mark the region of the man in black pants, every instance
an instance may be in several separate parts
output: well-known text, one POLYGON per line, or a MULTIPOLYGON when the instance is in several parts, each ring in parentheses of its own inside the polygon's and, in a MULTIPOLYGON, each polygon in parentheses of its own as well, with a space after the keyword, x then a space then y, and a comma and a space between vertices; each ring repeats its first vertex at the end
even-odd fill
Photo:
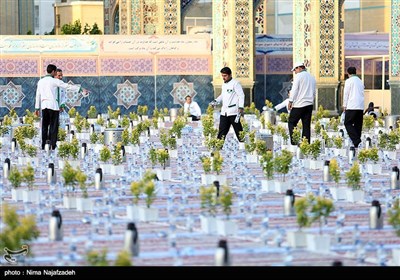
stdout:
POLYGON ((345 117, 344 124, 347 132, 349 136, 352 141, 354 147, 357 148, 361 142, 361 136, 363 121, 364 95, 364 85, 360 78, 356 74, 356 67, 350 67, 346 70, 350 77, 345 81, 343 101, 343 109, 345 112, 345 117))
POLYGON ((46 140, 50 140, 51 148, 53 151, 56 147, 57 138, 58 134, 59 118, 59 105, 57 101, 57 93, 58 87, 65 89, 71 89, 76 90, 80 92, 85 96, 89 93, 86 89, 82 90, 78 85, 71 85, 53 77, 56 75, 57 66, 50 64, 47 67, 47 75, 39 80, 37 86, 35 106, 35 112, 38 117, 39 115, 39 110, 42 109, 42 141, 41 146, 43 150, 45 146, 46 140))
POLYGON ((228 67, 223 67, 220 72, 224 82, 222 88, 221 95, 216 98, 212 103, 214 104, 222 102, 221 112, 220 117, 219 130, 217 138, 220 139, 225 139, 228 133, 231 126, 232 125, 234 129, 237 139, 242 142, 239 134, 243 129, 242 125, 238 117, 243 114, 244 102, 244 93, 241 85, 239 81, 232 78, 232 70, 228 67))
POLYGON ((289 97, 288 111, 290 111, 288 122, 289 134, 290 134, 291 144, 294 145, 292 138, 294 128, 296 127, 301 118, 303 128, 302 129, 302 138, 305 137, 310 144, 311 140, 311 121, 313 106, 314 101, 316 92, 316 81, 314 77, 306 71, 306 68, 302 62, 298 62, 300 63, 296 63, 292 69, 296 74, 294 78, 290 96, 289 97))

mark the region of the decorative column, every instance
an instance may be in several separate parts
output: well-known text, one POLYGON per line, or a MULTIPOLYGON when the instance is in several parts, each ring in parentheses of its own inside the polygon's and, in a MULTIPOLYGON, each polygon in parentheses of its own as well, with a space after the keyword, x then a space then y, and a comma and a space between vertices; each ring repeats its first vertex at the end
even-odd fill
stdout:
POLYGON ((246 96, 245 104, 248 106, 253 99, 252 95, 254 83, 254 77, 255 73, 254 66, 254 60, 255 44, 254 40, 255 36, 254 31, 254 2, 247 0, 213 0, 213 78, 214 92, 215 96, 219 96, 221 88, 222 81, 220 69, 226 66, 230 67, 234 78, 240 80, 246 96))
POLYGON ((316 78, 317 84, 317 95, 314 109, 316 109, 321 105, 335 114, 339 109, 338 101, 340 80, 343 79, 344 55, 344 41, 343 6, 344 0, 323 0, 319 1, 307 0, 294 0, 293 35, 293 62, 303 61, 311 74, 316 78))
POLYGON ((390 43, 390 51, 389 63, 390 67, 389 72, 389 82, 391 93, 391 115, 400 115, 400 0, 391 0, 391 20, 390 43))

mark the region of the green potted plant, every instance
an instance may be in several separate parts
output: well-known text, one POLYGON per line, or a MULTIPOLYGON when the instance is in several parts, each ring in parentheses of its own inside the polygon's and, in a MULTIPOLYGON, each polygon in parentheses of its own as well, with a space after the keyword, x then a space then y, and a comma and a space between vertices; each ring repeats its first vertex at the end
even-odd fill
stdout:
POLYGON ((214 185, 208 186, 200 186, 200 205, 202 212, 200 216, 201 226, 202 231, 206 233, 215 233, 217 229, 216 226, 216 221, 217 205, 218 201, 217 196, 216 189, 214 185))
POLYGON ((274 161, 273 152, 271 151, 265 151, 261 156, 261 166, 265 175, 267 180, 263 180, 261 181, 262 185, 262 189, 267 192, 275 190, 274 185, 273 179, 274 171, 274 161))
POLYGON ((280 193, 284 193, 289 187, 287 183, 285 181, 285 175, 289 172, 291 163, 293 156, 291 152, 286 150, 282 150, 281 153, 276 156, 275 155, 273 166, 274 164, 275 171, 281 174, 282 174, 281 179, 281 181, 277 181, 274 183, 275 191, 280 193))
POLYGON ((102 149, 100 151, 99 157, 99 161, 103 163, 100 164, 100 166, 105 173, 111 172, 111 165, 109 162, 112 157, 111 151, 107 145, 104 145, 102 149))
POLYGON ((119 252, 115 261, 114 266, 132 266, 131 257, 131 256, 127 251, 123 250, 124 251, 119 252))
POLYGON ((24 190, 23 193, 23 200, 24 202, 28 202, 39 203, 40 201, 40 194, 39 190, 35 190, 33 189, 35 180, 35 175, 34 168, 29 164, 24 168, 23 168, 21 176, 22 182, 26 183, 28 190, 24 190))
POLYGON ((147 120, 148 118, 148 109, 147 105, 138 105, 137 110, 138 115, 141 117, 141 120, 147 120))
POLYGON ((23 198, 22 191, 20 188, 22 181, 22 176, 20 172, 16 166, 11 166, 10 173, 9 171, 8 179, 12 187, 11 194, 12 192, 12 200, 17 201, 22 200, 23 198))
POLYGON ((90 250, 92 251, 87 252, 86 256, 86 260, 89 266, 107 266, 109 265, 107 259, 107 249, 103 249, 101 252, 90 250))
POLYGON ((160 181, 171 180, 171 170, 170 168, 166 169, 167 166, 168 168, 170 164, 169 157, 169 153, 167 149, 157 149, 156 152, 156 157, 158 162, 162 167, 162 169, 157 169, 157 176, 160 181))
POLYGON ((347 188, 345 187, 339 187, 339 183, 340 179, 341 171, 340 167, 336 159, 331 159, 329 165, 329 173, 331 177, 335 183, 335 186, 330 187, 330 193, 331 193, 334 200, 342 200, 347 198, 347 188))
MULTIPOLYGON (((95 106, 91 105, 89 108, 88 112, 87 110, 87 117, 90 119, 97 119, 97 111, 95 106)), ((95 121, 92 122, 95 123, 95 121)))
POLYGON ((378 148, 374 147, 373 148, 367 149, 359 149, 357 157, 360 163, 365 167, 367 172, 371 174, 381 174, 382 170, 382 168, 381 164, 378 164, 379 159, 378 148))
MULTIPOLYGON (((400 237, 400 199, 396 199, 393 204, 391 208, 388 210, 388 222, 393 228, 394 229, 397 236, 400 237)), ((393 263, 396 266, 400 266, 400 249, 394 249, 396 248, 392 249, 393 263)))
POLYGON ((68 209, 72 209, 77 207, 77 203, 75 195, 74 195, 77 183, 78 183, 77 178, 77 170, 72 167, 69 163, 70 162, 66 162, 62 172, 61 175, 62 175, 67 192, 65 196, 64 194, 63 201, 63 205, 68 209))
POLYGON ((118 142, 114 145, 113 150, 111 156, 112 165, 111 166, 110 173, 113 175, 117 175, 122 174, 126 171, 125 170, 123 163, 126 159, 125 155, 123 154, 122 143, 120 142, 118 142))
POLYGON ((361 188, 361 176, 360 167, 358 161, 355 161, 350 169, 345 174, 348 188, 346 191, 347 200, 351 202, 364 201, 364 192, 361 188))
POLYGON ((216 224, 218 233, 223 236, 232 235, 236 234, 238 226, 237 225, 235 221, 230 220, 230 216, 232 212, 233 198, 233 194, 232 190, 228 186, 224 186, 221 191, 218 198, 218 202, 221 206, 226 219, 217 219, 216 224))
MULTIPOLYGON (((35 247, 29 246, 29 242, 39 237, 40 233, 38 228, 36 224, 36 217, 32 215, 22 217, 19 217, 15 208, 3 203, 1 206, 1 219, 3 224, 2 229, 0 232, 0 247, 4 250, 9 249, 7 250, 17 251, 24 250, 22 254, 18 256, 13 256, 17 258, 17 263, 24 256, 29 256, 33 255, 32 248, 35 247)), ((8 254, 3 256, 4 259, 12 262, 12 257, 8 254)))
POLYGON ((308 227, 312 225, 316 220, 319 224, 319 235, 311 234, 306 234, 306 240, 307 248, 312 251, 325 252, 330 252, 330 235, 322 235, 322 226, 324 222, 334 209, 333 202, 326 198, 320 196, 316 197, 311 193, 303 197, 296 200, 294 205, 298 224, 300 231, 304 227, 308 227))
POLYGON ((156 197, 156 192, 154 178, 157 175, 150 171, 147 171, 144 175, 141 181, 141 189, 142 189, 145 196, 145 203, 146 207, 139 207, 138 212, 140 221, 154 221, 158 220, 158 208, 153 208, 151 207, 156 197))
POLYGON ((59 164, 59 168, 62 169, 64 168, 66 162, 68 161, 71 166, 75 167, 79 167, 80 163, 78 159, 79 152, 80 148, 79 145, 79 141, 74 137, 71 142, 68 142, 64 141, 60 143, 59 142, 58 148, 59 164))
POLYGON ((74 170, 77 172, 75 173, 77 184, 78 184, 81 191, 82 196, 77 198, 76 201, 77 210, 80 211, 92 211, 93 207, 93 205, 92 201, 89 197, 87 187, 86 180, 87 182, 87 175, 78 168, 78 169, 74 170))
POLYGON ((151 207, 156 197, 156 192, 154 180, 157 178, 157 175, 151 171, 146 171, 141 180, 131 183, 131 191, 134 197, 134 205, 127 205, 127 214, 128 218, 133 220, 139 218, 140 221, 149 222, 158 220, 158 208, 151 207), (144 196, 146 207, 139 206, 139 200, 143 196, 144 196))

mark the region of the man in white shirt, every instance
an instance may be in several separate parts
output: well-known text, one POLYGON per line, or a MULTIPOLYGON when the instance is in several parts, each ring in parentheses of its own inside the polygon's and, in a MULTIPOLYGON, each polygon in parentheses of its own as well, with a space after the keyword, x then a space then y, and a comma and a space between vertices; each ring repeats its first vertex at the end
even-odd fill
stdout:
POLYGON ((310 144, 311 134, 311 121, 313 106, 314 101, 316 92, 316 81, 314 77, 306 71, 306 68, 302 62, 298 62, 300 63, 296 63, 292 69, 296 74, 294 78, 292 87, 289 99, 288 110, 290 110, 290 113, 288 121, 288 125, 291 142, 293 145, 292 137, 293 131, 297 124, 301 118, 303 128, 302 129, 302 138, 305 137, 310 144))
POLYGON ((187 115, 192 118, 192 121, 196 121, 200 120, 201 114, 201 110, 197 102, 193 101, 192 102, 192 97, 189 95, 185 97, 184 110, 185 115, 187 115))
MULTIPOLYGON (((59 111, 61 112, 64 110, 65 106, 65 95, 66 93, 64 89, 60 88, 58 88, 57 91, 57 102, 59 107, 59 111)), ((56 72, 55 78, 60 79, 58 80, 63 80, 63 74, 62 69, 57 69, 56 72)))
POLYGON ((42 109, 42 141, 41 146, 43 150, 45 146, 46 140, 50 140, 51 149, 55 150, 57 139, 58 134, 59 118, 59 105, 57 99, 57 90, 59 87, 65 89, 70 89, 76 90, 80 92, 85 96, 89 93, 86 89, 82 89, 76 85, 71 85, 60 80, 55 78, 57 67, 50 63, 47 67, 47 75, 39 80, 37 86, 35 106, 35 114, 39 117, 39 110, 42 109))
POLYGON ((364 85, 360 78, 356 74, 356 67, 349 67, 347 70, 349 77, 345 82, 344 88, 343 105, 343 109, 345 113, 345 117, 344 124, 347 132, 355 148, 357 148, 361 142, 361 136, 363 121, 364 99, 364 85))
POLYGON ((243 114, 244 108, 244 102, 245 96, 241 85, 239 81, 232 78, 232 70, 228 67, 223 67, 220 71, 222 78, 224 82, 222 86, 221 96, 220 94, 212 103, 222 103, 222 105, 220 117, 219 130, 217 138, 220 139, 225 139, 228 133, 231 126, 232 125, 238 140, 242 141, 239 134, 243 129, 242 125, 240 121, 237 117, 243 114))

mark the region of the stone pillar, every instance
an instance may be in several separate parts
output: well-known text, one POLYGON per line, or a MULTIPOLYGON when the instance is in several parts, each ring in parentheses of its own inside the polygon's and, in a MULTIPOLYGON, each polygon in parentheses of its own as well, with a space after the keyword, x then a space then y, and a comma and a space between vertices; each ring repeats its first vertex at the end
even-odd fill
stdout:
POLYGON ((389 82, 391 94, 391 115, 400 115, 400 0, 391 0, 391 23, 390 38, 389 63, 390 67, 389 72, 389 82))
POLYGON ((179 35, 181 32, 181 0, 119 0, 120 22, 120 34, 141 35, 139 34, 148 35, 179 35))
POLYGON ((214 93, 217 97, 220 93, 222 82, 220 69, 226 66, 230 67, 234 78, 238 79, 241 83, 246 96, 245 104, 248 105, 253 101, 253 90, 255 75, 254 58, 255 46, 254 21, 254 2, 247 0, 213 0, 213 77, 214 93))
POLYGON ((343 78, 344 56, 344 47, 343 0, 323 0, 319 1, 307 0, 295 0, 293 6, 293 62, 302 61, 304 62, 309 72, 316 78, 317 84, 317 93, 315 105, 315 110, 321 105, 333 113, 337 113, 339 109, 338 99, 340 82, 343 78))

